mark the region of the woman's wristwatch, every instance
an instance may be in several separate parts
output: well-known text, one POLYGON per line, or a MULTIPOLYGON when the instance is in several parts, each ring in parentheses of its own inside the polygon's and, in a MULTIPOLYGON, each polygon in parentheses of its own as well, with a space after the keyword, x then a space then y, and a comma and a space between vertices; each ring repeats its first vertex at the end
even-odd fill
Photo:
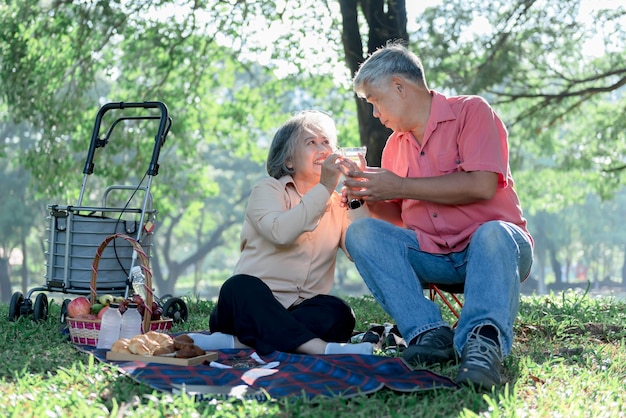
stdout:
POLYGON ((348 205, 349 209, 357 209, 364 205, 364 203, 365 203, 363 199, 353 199, 349 201, 348 205))

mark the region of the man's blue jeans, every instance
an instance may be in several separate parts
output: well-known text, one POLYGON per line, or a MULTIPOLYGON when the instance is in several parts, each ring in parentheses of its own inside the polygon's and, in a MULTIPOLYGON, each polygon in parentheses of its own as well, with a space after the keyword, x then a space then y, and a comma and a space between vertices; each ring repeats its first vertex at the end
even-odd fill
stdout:
POLYGON ((527 235, 516 225, 500 221, 491 221, 480 226, 472 236, 469 246, 462 251, 443 255, 422 252, 414 232, 377 219, 363 218, 354 221, 347 230, 346 246, 358 270, 373 296, 393 319, 407 342, 424 332, 447 324, 443 319, 438 305, 423 295, 423 284, 429 283, 452 284, 465 283, 464 304, 455 333, 454 344, 460 354, 473 328, 486 324, 494 325, 499 331, 500 344, 504 357, 510 353, 513 340, 513 324, 519 309, 520 284, 529 274, 533 258, 532 245, 527 235))

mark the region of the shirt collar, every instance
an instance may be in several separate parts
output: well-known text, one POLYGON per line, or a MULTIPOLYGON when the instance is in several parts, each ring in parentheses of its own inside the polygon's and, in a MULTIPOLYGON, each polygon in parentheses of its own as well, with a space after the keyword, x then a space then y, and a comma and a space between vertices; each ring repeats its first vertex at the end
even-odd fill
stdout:
POLYGON ((452 110, 446 96, 434 90, 430 90, 432 98, 430 113, 425 129, 421 147, 424 147, 433 131, 435 131, 439 123, 457 119, 456 116, 452 110))
POLYGON ((430 90, 432 96, 432 100, 430 114, 428 122, 428 125, 432 123, 436 124, 440 122, 443 122, 456 119, 456 116, 452 110, 446 96, 434 90, 430 90))
POLYGON ((298 189, 296 184, 292 176, 288 174, 287 174, 278 179, 285 189, 286 189, 290 186, 291 186, 298 196, 302 197, 303 196, 298 189))

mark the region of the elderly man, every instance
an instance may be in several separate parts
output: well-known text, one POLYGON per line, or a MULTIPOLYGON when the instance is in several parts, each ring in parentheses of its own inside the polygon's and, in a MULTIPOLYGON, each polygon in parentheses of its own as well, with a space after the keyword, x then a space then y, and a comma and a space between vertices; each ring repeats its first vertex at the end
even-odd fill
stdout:
POLYGON ((461 360, 456 382, 489 389, 502 383, 501 368, 503 357, 510 353, 513 339, 513 324, 519 307, 519 284, 530 273, 533 255, 533 240, 527 229, 509 168, 507 129, 485 100, 477 96, 446 96, 428 88, 420 59, 400 43, 390 43, 375 52, 362 64, 353 81, 354 91, 372 105, 374 116, 393 131, 383 151, 381 167, 350 171, 344 183, 351 198, 366 202, 373 217, 355 220, 348 229, 346 239, 347 248, 370 291, 387 313, 393 317, 409 345, 402 355, 411 363, 433 364, 461 360), (465 301, 457 327, 454 331, 443 319, 438 306, 423 295, 425 283, 464 284, 465 301))

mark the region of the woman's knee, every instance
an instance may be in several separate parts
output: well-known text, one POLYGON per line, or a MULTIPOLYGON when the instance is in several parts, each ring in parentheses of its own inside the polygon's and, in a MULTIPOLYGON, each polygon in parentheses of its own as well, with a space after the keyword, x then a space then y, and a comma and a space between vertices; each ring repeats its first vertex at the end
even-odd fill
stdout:
POLYGON ((342 317, 349 317, 354 318, 354 313, 350 305, 344 300, 338 297, 331 295, 318 295, 313 299, 319 299, 323 301, 323 304, 327 305, 334 313, 332 314, 342 317))
POLYGON ((230 296, 234 294, 240 295, 248 292, 257 293, 255 292, 266 290, 271 291, 267 285, 260 279, 254 276, 243 274, 237 274, 227 279, 222 285, 220 291, 220 298, 230 296))
POLYGON ((326 302, 333 312, 330 317, 335 320, 333 327, 342 339, 349 338, 356 324, 356 318, 353 310, 349 304, 345 301, 343 299, 327 295, 326 302))
POLYGON ((296 307, 291 311, 293 316, 308 329, 319 337, 327 341, 339 342, 340 341, 344 342, 351 337, 353 331, 356 323, 356 319, 353 310, 347 302, 340 298, 330 295, 318 295, 305 301, 296 307))

